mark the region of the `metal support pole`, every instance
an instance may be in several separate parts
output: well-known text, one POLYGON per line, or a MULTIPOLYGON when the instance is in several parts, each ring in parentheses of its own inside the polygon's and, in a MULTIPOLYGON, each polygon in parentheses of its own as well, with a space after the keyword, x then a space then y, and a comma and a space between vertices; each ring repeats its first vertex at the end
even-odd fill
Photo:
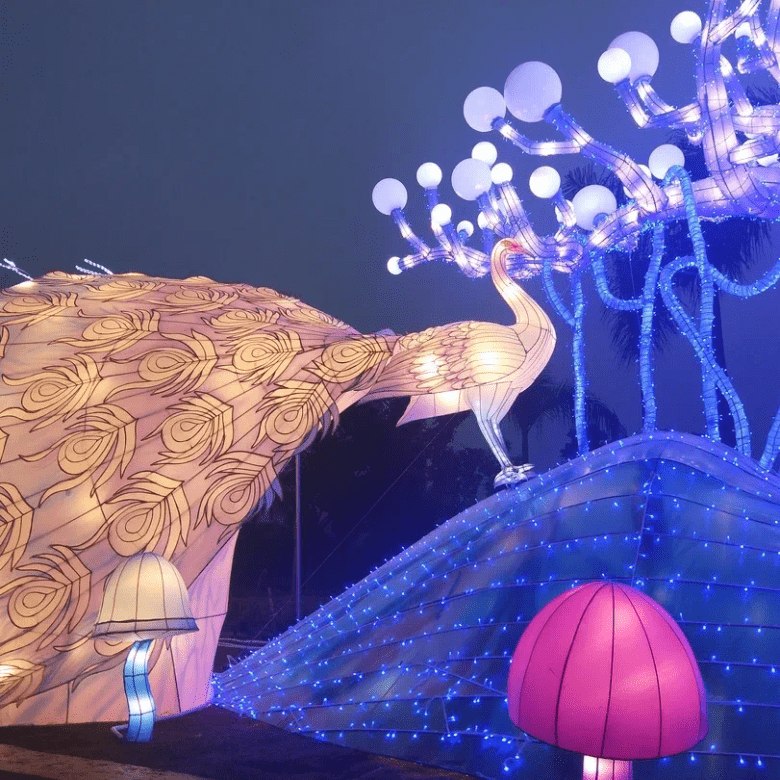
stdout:
POLYGON ((301 617, 301 479, 300 452, 295 457, 296 506, 295 527, 294 577, 295 579, 295 608, 296 622, 300 621, 301 617))

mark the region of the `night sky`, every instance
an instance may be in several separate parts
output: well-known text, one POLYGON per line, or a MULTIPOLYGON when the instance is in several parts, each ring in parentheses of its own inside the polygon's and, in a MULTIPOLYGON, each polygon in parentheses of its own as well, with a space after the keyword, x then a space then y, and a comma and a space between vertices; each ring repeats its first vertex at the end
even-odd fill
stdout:
MULTIPOLYGON (((679 10, 705 11, 704 2, 596 0, 586 3, 491 0, 161 1, 6 0, 2 3, 2 115, 0 127, 0 257, 9 257, 34 276, 53 270, 71 271, 86 257, 117 272, 136 271, 171 277, 203 274, 223 282, 246 282, 290 293, 368 333, 387 326, 400 333, 469 318, 510 323, 510 314, 488 280, 469 281, 452 267, 423 267, 394 278, 385 269, 386 258, 407 252, 391 221, 374 210, 370 193, 376 181, 390 175, 405 181, 410 197, 407 213, 413 226, 429 243, 422 193, 413 179, 418 165, 432 159, 446 171, 441 197, 453 206, 456 220, 476 217, 476 210, 450 193, 449 173, 482 137, 462 120, 462 100, 476 86, 502 87, 507 74, 522 61, 540 59, 554 66, 563 80, 563 105, 597 138, 629 152, 640 162, 667 137, 664 131, 637 131, 614 92, 596 73, 596 59, 616 35, 635 28, 653 35, 662 53, 654 84, 669 103, 686 103, 693 95, 692 52, 669 37, 668 23, 679 10)), ((757 303, 725 302, 727 359, 747 406, 760 447, 780 396, 775 376, 780 357, 773 315, 778 296, 768 293, 757 303)), ((592 390, 612 404, 631 433, 640 425, 636 375, 612 361, 598 302, 591 306, 588 361, 592 390)), ((690 346, 683 342, 659 361, 660 426, 700 431, 699 381, 690 346)), ((546 159, 528 158, 493 136, 502 158, 515 168, 515 184, 542 233, 552 228, 550 209, 527 191, 527 175, 546 159)), ((567 327, 553 315, 560 341, 551 366, 561 378, 571 371, 567 327)), ((552 127, 514 123, 533 138, 555 138, 552 127)), ((568 156, 552 161, 563 172, 580 159, 568 156)), ((2 284, 16 283, 14 276, 1 275, 2 284)), ((544 301, 537 283, 528 288, 544 301)))

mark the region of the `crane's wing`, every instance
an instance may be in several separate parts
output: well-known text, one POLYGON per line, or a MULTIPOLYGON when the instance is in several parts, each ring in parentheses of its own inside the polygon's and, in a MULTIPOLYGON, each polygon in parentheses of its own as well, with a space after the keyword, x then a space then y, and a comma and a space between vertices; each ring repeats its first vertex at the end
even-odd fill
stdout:
POLYGON ((526 358, 526 350, 512 328, 488 323, 468 321, 433 328, 398 339, 392 355, 362 401, 391 397, 448 393, 481 385, 508 381, 522 366, 526 358))

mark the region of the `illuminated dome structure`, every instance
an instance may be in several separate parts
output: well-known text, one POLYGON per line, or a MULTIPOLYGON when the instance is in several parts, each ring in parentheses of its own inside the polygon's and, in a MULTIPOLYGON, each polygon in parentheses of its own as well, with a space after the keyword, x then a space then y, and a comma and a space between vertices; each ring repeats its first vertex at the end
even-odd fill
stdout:
POLYGON ((780 564, 780 480, 724 446, 683 434, 641 434, 563 465, 520 486, 504 490, 450 520, 270 643, 215 678, 215 701, 222 706, 287 729, 348 746, 493 778, 568 778, 582 776, 582 758, 526 737, 511 721, 506 699, 510 659, 527 624, 551 599, 583 583, 601 579, 631 585, 661 604, 679 625, 695 654, 706 689, 709 732, 689 753, 653 761, 634 761, 635 779, 739 777, 739 768, 761 769, 769 777, 780 776, 780 748, 775 727, 780 690, 780 600, 776 597, 780 564))

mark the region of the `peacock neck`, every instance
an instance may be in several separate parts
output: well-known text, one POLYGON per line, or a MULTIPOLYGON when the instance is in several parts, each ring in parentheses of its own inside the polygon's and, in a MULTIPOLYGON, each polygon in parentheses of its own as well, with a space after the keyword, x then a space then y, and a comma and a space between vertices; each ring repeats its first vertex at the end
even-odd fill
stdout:
POLYGON ((509 274, 507 267, 507 261, 511 253, 517 253, 518 248, 514 243, 504 239, 496 244, 491 255, 491 278, 497 290, 514 314, 517 325, 525 325, 530 322, 547 324, 552 327, 548 317, 544 311, 539 305, 509 274))

